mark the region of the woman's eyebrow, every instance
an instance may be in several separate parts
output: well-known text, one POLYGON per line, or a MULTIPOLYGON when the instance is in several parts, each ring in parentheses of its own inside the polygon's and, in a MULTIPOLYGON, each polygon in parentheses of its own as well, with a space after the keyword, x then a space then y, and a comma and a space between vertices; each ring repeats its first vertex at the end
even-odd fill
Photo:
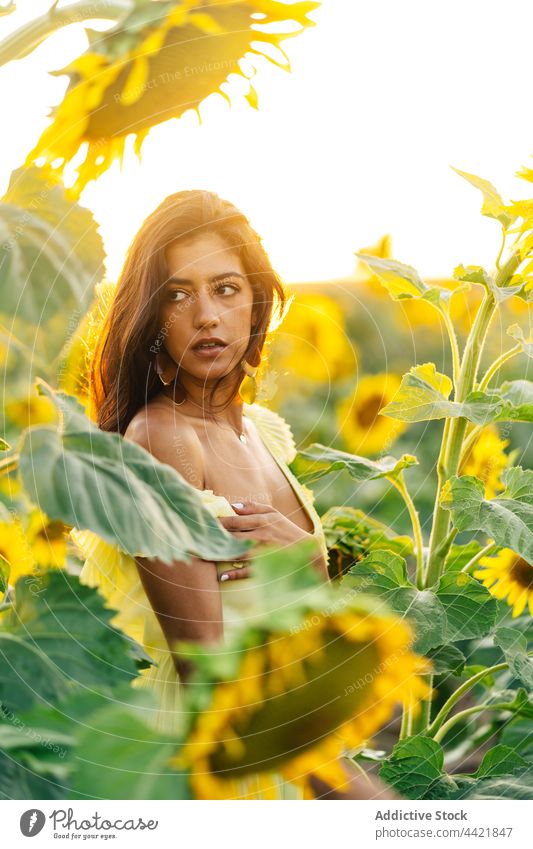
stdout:
MULTIPOLYGON (((230 277, 238 277, 243 279, 247 279, 245 275, 239 272, 233 271, 228 271, 212 276, 209 280, 210 283, 215 283, 223 279, 230 277)), ((194 287, 194 283, 192 280, 176 276, 172 276, 168 279, 167 284, 176 284, 194 287)))

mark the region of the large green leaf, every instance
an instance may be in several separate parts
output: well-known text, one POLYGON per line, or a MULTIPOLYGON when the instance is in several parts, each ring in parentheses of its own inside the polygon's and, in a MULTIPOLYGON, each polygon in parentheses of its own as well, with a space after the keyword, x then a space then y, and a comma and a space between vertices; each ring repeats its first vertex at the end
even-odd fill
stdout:
POLYGON ((453 645, 442 645, 426 653, 432 664, 435 674, 440 675, 446 674, 461 675, 466 663, 466 659, 463 653, 453 645))
POLYGON ((415 650, 424 653, 442 644, 442 638, 447 626, 446 614, 442 603, 431 590, 419 590, 408 580, 405 559, 390 551, 377 549, 351 568, 342 584, 361 593, 368 593, 382 598, 391 609, 410 620, 416 635, 415 650))
POLYGON ((453 387, 452 382, 448 376, 437 372, 434 363, 427 363, 412 367, 407 374, 403 375, 400 386, 393 399, 380 410, 380 414, 396 419, 409 422, 425 421, 450 417, 464 417, 477 424, 484 424, 494 419, 503 408, 503 401, 499 396, 493 397, 487 393, 478 391, 469 393, 464 402, 449 401, 448 397, 453 387))
POLYGON ((523 279, 513 285, 498 286, 496 279, 483 268, 479 266, 467 266, 459 265, 454 270, 454 277, 459 280, 465 282, 472 282, 482 284, 486 290, 492 294, 496 303, 499 304, 516 295, 523 297, 523 291, 525 283, 523 279))
POLYGON ((304 450, 297 453, 290 466, 294 474, 304 483, 313 482, 328 474, 342 469, 347 471, 353 479, 359 482, 387 477, 391 478, 396 477, 402 470, 418 463, 414 456, 405 454, 399 460, 388 454, 375 462, 367 458, 334 449, 319 443, 314 443, 304 450))
POLYGON ((104 606, 104 599, 92 588, 80 583, 78 578, 63 571, 54 569, 44 573, 20 578, 15 585, 15 605, 3 618, 0 633, 2 660, 0 671, 0 701, 18 709, 27 707, 37 700, 56 701, 78 684, 110 692, 123 681, 130 681, 137 676, 135 643, 109 624, 115 612, 104 606))
POLYGON ((394 746, 390 758, 381 768, 379 774, 382 779, 389 784, 403 796, 410 799, 446 799, 455 791, 456 786, 452 779, 443 772, 444 758, 442 747, 431 738, 423 735, 417 735, 400 741, 394 746))
POLYGON ((475 774, 477 778, 486 777, 491 777, 501 775, 508 775, 521 770, 527 767, 527 762, 515 751, 508 746, 500 744, 486 752, 475 774))
POLYGON ((519 800, 533 800, 533 766, 518 775, 504 776, 497 776, 481 780, 473 779, 458 781, 458 792, 452 798, 461 799, 486 800, 514 799, 519 800))
POLYGON ((412 299, 425 299, 437 307, 441 306, 441 302, 447 303, 453 295, 469 287, 464 285, 452 290, 442 287, 428 286, 413 267, 397 261, 362 253, 356 253, 357 257, 369 266, 370 270, 376 275, 387 290, 393 300, 412 299))
POLYGON ((517 630, 509 628, 500 628, 496 633, 494 639, 495 644, 501 648, 512 672, 525 686, 529 691, 533 691, 533 658, 528 655, 528 649, 526 637, 517 630))
POLYGON ((482 531, 491 537, 500 546, 508 547, 533 564, 533 470, 524 470, 519 466, 506 468, 500 477, 506 489, 491 501, 484 498, 484 483, 474 476, 452 476, 445 484, 441 493, 441 505, 452 512, 454 525, 461 531, 482 531))
POLYGON ((497 609, 497 601, 483 585, 466 573, 460 572, 452 572, 443 575, 440 579, 436 589, 436 594, 443 606, 446 613, 447 624, 444 637, 447 642, 455 642, 459 640, 481 637, 489 633, 495 621, 497 609))
POLYGON ((13 171, 8 189, 0 205, 0 264, 3 284, 0 312, 21 318, 37 327, 58 314, 63 316, 66 335, 68 314, 78 316, 87 310, 92 297, 93 287, 102 274, 104 257, 103 245, 92 212, 66 199, 63 183, 49 170, 34 168, 13 171))
POLYGON ((113 703, 105 706, 91 715, 91 726, 82 726, 78 729, 73 772, 70 782, 73 798, 116 799, 156 799, 181 800, 191 798, 187 775, 172 770, 169 764, 170 759, 178 753, 177 741, 165 736, 150 728, 142 719, 135 706, 113 703))
POLYGON ((512 215, 494 186, 488 181, 475 175, 453 168, 453 170, 481 192, 483 196, 482 214, 497 220, 506 228, 512 224, 516 216, 512 215))
POLYGON ((93 531, 105 540, 131 555, 156 556, 168 564, 177 559, 190 562, 190 553, 206 559, 230 560, 238 558, 251 544, 234 538, 205 507, 197 490, 170 466, 160 462, 141 447, 117 434, 100 431, 84 414, 81 405, 73 398, 63 393, 57 393, 41 383, 42 391, 57 405, 62 415, 62 428, 39 427, 26 430, 20 452, 20 470, 26 493, 52 519, 58 519, 72 526, 93 531))
POLYGON ((502 408, 496 416, 494 421, 533 421, 533 382, 526 380, 505 381, 497 390, 489 390, 489 394, 499 395, 503 403, 502 408))

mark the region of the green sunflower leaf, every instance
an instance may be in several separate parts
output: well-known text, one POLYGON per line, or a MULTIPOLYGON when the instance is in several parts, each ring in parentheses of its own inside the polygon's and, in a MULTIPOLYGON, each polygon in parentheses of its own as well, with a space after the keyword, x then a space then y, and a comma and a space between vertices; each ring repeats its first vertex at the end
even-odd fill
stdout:
POLYGON ((448 302, 455 293, 469 287, 462 286, 452 290, 442 287, 428 286, 413 267, 394 260, 363 253, 356 253, 357 258, 367 264, 387 290, 392 299, 396 301, 406 299, 424 299, 440 309, 442 302, 448 302))
POLYGON ((404 469, 417 464, 418 460, 414 456, 405 454, 399 459, 389 455, 374 461, 367 458, 334 449, 319 443, 314 443, 306 449, 297 453, 290 465, 291 470, 301 482, 306 483, 313 482, 328 474, 342 469, 347 471, 354 480, 361 482, 383 478, 393 478, 398 476, 404 469))
POLYGON ((415 650, 423 654, 442 644, 442 638, 447 626, 446 614, 441 600, 431 590, 419 590, 408 580, 405 559, 388 550, 378 550, 372 552, 350 569, 342 585, 359 593, 367 593, 380 597, 392 610, 411 621, 416 637, 415 650))
POLYGON ((3 617, 0 632, 0 650, 3 660, 0 666, 0 701, 13 709, 25 709, 40 700, 56 702, 62 698, 77 684, 109 692, 123 681, 130 681, 137 676, 134 645, 130 639, 109 624, 115 612, 105 607, 103 598, 94 589, 80 583, 77 577, 56 568, 42 574, 20 577, 15 586, 15 605, 3 617))
POLYGON ((499 744, 486 752, 475 774, 475 778, 482 778, 513 774, 514 773, 522 770, 528 766, 527 761, 522 758, 515 750, 506 745, 499 744))
POLYGON ((442 645, 426 653, 433 666, 435 674, 440 675, 446 674, 461 675, 466 663, 466 659, 463 653, 453 645, 442 645))
POLYGON ((482 481, 472 476, 453 476, 445 483, 441 495, 442 506, 452 512, 453 522, 459 531, 482 531, 493 539, 500 546, 511 549, 533 565, 533 470, 524 470, 519 466, 506 468, 500 477, 506 489, 491 501, 484 497, 485 489, 482 481))
POLYGON ((448 397, 453 387, 452 381, 447 375, 437 372, 434 363, 427 363, 413 367, 402 378, 401 384, 393 399, 379 411, 381 415, 409 422, 425 421, 450 417, 464 417, 477 424, 485 424, 494 419, 503 408, 503 401, 499 396, 493 397, 490 393, 476 391, 469 393, 464 402, 449 401, 448 397))
POLYGON ((441 746, 431 738, 424 735, 417 735, 400 741, 394 746, 390 758, 380 769, 379 776, 390 785, 401 795, 410 799, 445 799, 450 797, 456 789, 456 784, 449 776, 444 773, 444 754, 441 746))
POLYGON ((486 588, 468 574, 461 572, 452 572, 443 575, 440 579, 436 589, 437 597, 444 607, 447 623, 444 635, 447 642, 453 642, 464 639, 469 639, 482 637, 489 633, 494 624, 497 611, 497 601, 486 588))
POLYGON ((512 672, 524 685, 529 691, 533 691, 533 658, 529 656, 527 651, 528 647, 526 637, 516 630, 508 628, 502 628, 497 630, 494 639, 495 644, 502 650, 512 672))
POLYGON ((45 331, 49 320, 61 314, 65 340, 69 315, 79 316, 88 309, 92 297, 94 284, 101 277, 105 255, 101 238, 91 212, 66 198, 63 184, 53 172, 37 168, 21 168, 12 173, 8 189, 0 204, 0 266, 2 270, 3 285, 0 312, 12 318, 20 319, 45 331))
POLYGON ((499 221, 504 228, 508 228, 515 220, 515 216, 510 214, 508 208, 504 203, 500 195, 494 186, 488 181, 475 175, 453 168, 456 173, 467 181, 481 192, 483 196, 482 214, 499 221))
POLYGON ((160 462, 141 447, 117 434, 102 431, 84 415, 83 409, 74 397, 53 390, 41 381, 40 390, 55 403, 62 416, 62 428, 36 427, 25 432, 20 451, 20 472, 27 495, 52 519, 57 519, 77 528, 90 530, 128 554, 158 557, 168 564, 177 559, 190 562, 189 554, 194 554, 204 559, 233 560, 248 549, 251 544, 234 538, 204 505, 197 490, 170 466, 160 462))

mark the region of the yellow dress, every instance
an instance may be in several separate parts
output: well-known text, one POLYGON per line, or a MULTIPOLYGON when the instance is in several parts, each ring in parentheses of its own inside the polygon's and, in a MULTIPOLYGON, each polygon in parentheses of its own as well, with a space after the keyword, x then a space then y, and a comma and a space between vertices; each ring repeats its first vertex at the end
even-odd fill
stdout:
MULTIPOLYGON (((106 599, 108 606, 118 611, 111 622, 142 645, 156 664, 142 671, 133 686, 150 687, 156 696, 157 708, 149 720, 159 730, 170 734, 180 724, 181 712, 180 683, 164 634, 142 586, 134 559, 91 532, 73 529, 71 536, 86 559, 79 578, 85 584, 96 587, 106 599)), ((314 529, 313 533, 323 553, 327 554, 326 542, 319 516, 313 505, 313 492, 299 482, 288 467, 297 452, 289 424, 276 413, 256 403, 251 405, 243 403, 243 414, 254 422, 261 439, 290 483, 296 495, 312 521, 314 529)), ((274 772, 263 772, 245 777, 238 782, 240 799, 303 799, 300 790, 274 772)), ((220 583, 225 635, 245 618, 255 587, 253 576, 242 581, 229 581, 220 583)), ((234 515, 235 511, 225 497, 215 495, 211 489, 198 492, 206 507, 217 517, 234 515)), ((227 565, 219 563, 219 570, 228 569, 227 565)))

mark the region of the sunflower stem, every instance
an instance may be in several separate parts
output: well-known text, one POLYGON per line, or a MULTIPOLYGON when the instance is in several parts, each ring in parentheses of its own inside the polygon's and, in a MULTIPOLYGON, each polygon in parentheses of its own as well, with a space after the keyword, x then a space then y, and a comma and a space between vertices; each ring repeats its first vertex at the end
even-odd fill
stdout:
POLYGON ((501 354, 488 369, 481 381, 478 387, 478 391, 485 391, 492 377, 499 369, 502 365, 521 351, 523 346, 519 343, 507 351, 501 354))
POLYGON ((4 475, 16 470, 18 466, 19 458, 18 453, 12 454, 10 452, 9 456, 0 459, 0 476, 4 475))
POLYGON ((460 711, 443 724, 435 734, 433 738, 436 742, 440 743, 448 732, 458 723, 469 716, 488 710, 512 710, 511 706, 507 703, 495 704, 490 704, 484 703, 484 704, 473 706, 467 709, 460 711))
POLYGON ((0 613, 13 607, 13 602, 9 601, 0 604, 0 613))
POLYGON ((469 573, 476 565, 480 559, 488 554, 493 550, 499 546, 496 542, 491 542, 481 549, 477 554, 473 556, 461 570, 462 572, 469 573))
POLYGON ((389 480, 401 494, 407 507, 411 521, 415 539, 416 553, 416 584, 420 590, 423 586, 423 572, 424 568, 423 549, 423 539, 419 516, 413 501, 409 493, 403 475, 402 471, 397 480, 393 478, 389 478, 389 480))
MULTIPOLYGON (((457 473, 464 436, 468 420, 464 417, 451 418, 448 431, 444 431, 438 467, 438 482, 432 528, 429 547, 428 564, 426 578, 426 586, 432 586, 438 579, 442 571, 444 560, 443 555, 439 551, 441 540, 449 533, 450 512, 441 505, 441 495, 444 482, 457 473)), ((497 307, 494 295, 487 290, 477 313, 464 350, 459 380, 454 400, 461 404, 472 389, 475 382, 480 359, 487 332, 497 307)), ((514 273, 515 267, 509 273, 514 273)))
POLYGON ((452 356, 453 379, 455 390, 457 389, 460 373, 460 356, 457 339, 454 326, 450 316, 448 307, 443 307, 441 311, 448 334, 451 348, 452 356))
POLYGON ((509 663, 503 662, 490 667, 488 667, 472 676, 459 687, 455 690, 444 704, 427 730, 428 736, 433 736, 438 730, 455 704, 474 686, 487 676, 507 668, 509 663))
POLYGON ((60 8, 54 7, 13 32, 0 43, 0 66, 27 56, 49 36, 64 26, 89 20, 119 20, 129 13, 133 7, 131 0, 79 0, 70 5, 60 8))

